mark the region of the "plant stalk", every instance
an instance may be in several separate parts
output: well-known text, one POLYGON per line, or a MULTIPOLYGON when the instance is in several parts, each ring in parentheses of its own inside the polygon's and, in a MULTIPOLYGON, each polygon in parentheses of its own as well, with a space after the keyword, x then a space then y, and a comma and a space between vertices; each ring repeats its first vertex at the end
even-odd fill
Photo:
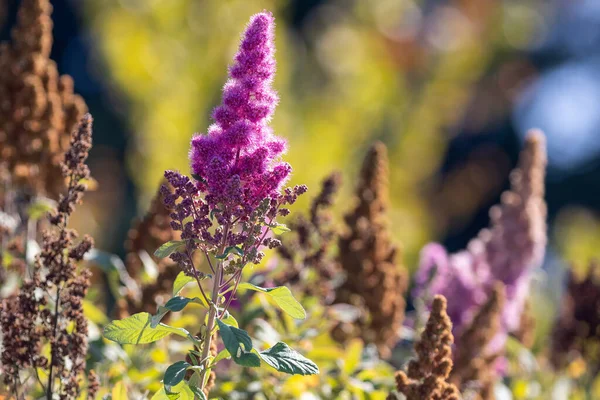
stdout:
POLYGON ((205 335, 203 342, 202 358, 203 368, 200 379, 201 385, 201 389, 204 389, 205 376, 206 376, 209 363, 208 359, 212 337, 212 332, 214 328, 217 315, 217 304, 219 296, 221 275, 223 270, 223 262, 219 262, 217 265, 216 275, 214 280, 211 301, 211 305, 208 318, 205 335))
MULTIPOLYGON (((207 326, 203 342, 202 359, 203 369, 200 378, 201 389, 203 390, 205 386, 205 380, 209 363, 208 359, 212 337, 212 332, 215 326, 216 318, 218 314, 218 308, 219 295, 221 288, 221 283, 224 265, 223 260, 217 263, 213 285, 211 301, 211 306, 208 317, 207 326)), ((219 253, 223 254, 227 240, 230 227, 229 223, 225 226, 223 240, 219 253)))

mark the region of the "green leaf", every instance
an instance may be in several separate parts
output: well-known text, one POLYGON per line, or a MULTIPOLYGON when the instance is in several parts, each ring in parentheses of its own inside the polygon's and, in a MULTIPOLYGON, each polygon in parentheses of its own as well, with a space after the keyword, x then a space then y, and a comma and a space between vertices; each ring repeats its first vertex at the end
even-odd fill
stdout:
POLYGON ((211 220, 215 219, 214 218, 214 215, 217 213, 219 213, 223 211, 219 209, 214 208, 216 209, 211 210, 209 215, 211 220))
POLYGON ((239 325, 236 319, 227 311, 226 311, 224 316, 221 319, 221 321, 228 325, 238 328, 239 328, 239 325))
POLYGON ((318 374, 319 372, 318 366, 313 362, 291 348, 286 344, 282 342, 279 342, 272 347, 258 354, 265 362, 278 371, 294 375, 311 375, 318 374))
POLYGON ((247 353, 243 353, 238 357, 232 357, 232 358, 236 364, 246 367, 260 367, 260 359, 255 353, 251 352, 247 353))
POLYGON ((173 296, 177 296, 183 288, 184 286, 193 281, 194 281, 194 278, 187 275, 182 271, 177 276, 173 284, 173 296))
POLYGON ((269 226, 272 231, 275 235, 281 235, 287 232, 288 232, 292 231, 284 224, 280 224, 276 223, 277 224, 271 225, 269 226))
POLYGON ((240 365, 250 367, 256 367, 260 366, 260 358, 255 354, 251 352, 252 348, 252 340, 246 331, 228 325, 217 319, 218 326, 226 348, 229 352, 235 362, 240 365))
POLYGON ((224 359, 230 358, 231 356, 228 350, 226 349, 222 349, 217 355, 213 361, 212 364, 213 365, 217 364, 220 361, 224 359))
POLYGON ((295 319, 306 319, 306 312, 300 303, 296 300, 288 287, 283 286, 271 288, 264 288, 248 283, 243 283, 238 286, 238 289, 247 289, 257 291, 269 295, 281 309, 295 319))
POLYGON ((176 385, 181 382, 184 378, 187 370, 191 365, 185 361, 178 361, 169 366, 165 372, 163 381, 165 385, 169 391, 171 387, 176 385))
POLYGON ((150 327, 152 315, 145 312, 141 312, 133 315, 124 319, 113 321, 104 328, 104 337, 121 344, 142 344, 151 343, 161 339, 166 336, 173 333, 183 337, 188 337, 189 333, 186 329, 172 327, 161 323, 154 328, 150 327))
POLYGON ((181 381, 177 386, 172 387, 168 392, 164 386, 150 399, 153 400, 194 400, 194 393, 185 381, 181 381))
POLYGON ((207 398, 203 391, 199 388, 194 386, 189 386, 190 389, 194 394, 197 397, 201 400, 207 400, 207 398))
POLYGON ((171 311, 177 312, 182 310, 189 303, 193 301, 195 299, 180 296, 176 296, 167 301, 167 303, 163 306, 166 308, 170 310, 171 311))
POLYGON ((185 240, 173 240, 175 241, 170 241, 165 243, 158 248, 154 253, 155 256, 159 258, 163 258, 167 257, 176 251, 185 244, 185 240))
POLYGON ((42 218, 49 212, 55 209, 56 204, 53 200, 41 197, 35 199, 33 203, 28 207, 26 212, 30 220, 38 220, 42 218))
POLYGON ((169 311, 178 312, 182 310, 191 302, 194 303, 199 304, 207 308, 209 307, 207 303, 202 299, 197 297, 193 298, 189 298, 180 296, 175 296, 168 301, 164 306, 159 306, 157 312, 151 319, 151 328, 155 328, 159 324, 162 319, 169 311))
POLYGON ((150 328, 155 329, 159 324, 163 318, 169 311, 170 310, 162 306, 158 306, 157 313, 151 317, 150 328))
POLYGON ((240 247, 236 246, 230 246, 225 249, 225 250, 223 254, 215 256, 215 258, 220 259, 225 259, 230 253, 234 253, 238 255, 239 256, 243 256, 244 252, 240 247))

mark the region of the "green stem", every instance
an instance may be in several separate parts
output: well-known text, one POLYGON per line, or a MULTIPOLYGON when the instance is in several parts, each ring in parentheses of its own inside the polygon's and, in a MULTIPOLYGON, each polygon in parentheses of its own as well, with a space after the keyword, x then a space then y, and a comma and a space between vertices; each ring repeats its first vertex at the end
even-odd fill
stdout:
POLYGON ((209 359, 208 359, 212 337, 212 332, 215 326, 217 313, 217 305, 219 293, 219 284, 223 268, 221 261, 217 265, 216 275, 214 281, 211 303, 203 344, 203 348, 201 360, 204 369, 202 370, 200 379, 201 385, 201 389, 204 389, 205 376, 206 376, 209 363, 209 359))
MULTIPOLYGON (((204 336, 201 362, 204 368, 201 373, 200 378, 201 389, 204 389, 205 385, 205 379, 208 372, 210 346, 212 338, 212 332, 215 326, 218 308, 219 296, 223 271, 223 261, 219 261, 216 267, 209 313, 207 322, 206 331, 204 336)), ((223 254, 229 232, 229 224, 227 224, 224 230, 224 235, 222 244, 219 250, 219 254, 223 254)))

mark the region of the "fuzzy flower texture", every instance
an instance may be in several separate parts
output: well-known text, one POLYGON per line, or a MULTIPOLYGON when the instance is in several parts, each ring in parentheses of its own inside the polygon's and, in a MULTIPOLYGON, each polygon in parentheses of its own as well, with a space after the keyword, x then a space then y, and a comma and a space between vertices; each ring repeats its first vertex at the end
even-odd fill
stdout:
POLYGON ((268 123, 278 102, 278 98, 271 85, 275 72, 274 45, 273 40, 274 19, 270 13, 263 12, 252 17, 246 30, 233 65, 229 68, 229 80, 224 86, 222 104, 213 111, 214 124, 209 127, 207 134, 195 136, 192 141, 190 156, 192 170, 198 180, 198 188, 207 194, 205 199, 211 209, 219 205, 234 217, 244 217, 251 213, 262 200, 276 193, 290 175, 292 169, 288 163, 275 161, 287 150, 285 141, 273 135, 268 123))
POLYGON ((448 298, 448 313, 454 324, 454 331, 460 333, 470 323, 478 309, 485 303, 497 281, 505 286, 506 300, 502 315, 501 332, 494 342, 496 346, 501 345, 506 334, 518 330, 520 317, 524 307, 533 270, 542 264, 546 243, 546 206, 543 199, 546 158, 545 147, 545 139, 542 133, 535 130, 529 133, 519 159, 519 165, 510 176, 511 190, 502 194, 501 204, 490 209, 491 227, 481 231, 479 235, 469 243, 467 249, 451 255, 439 244, 430 244, 422 250, 420 267, 416 277, 416 295, 430 294, 442 294, 448 298))
MULTIPOLYGON (((229 79, 223 88, 223 103, 213 111, 215 123, 209 127, 207 134, 194 136, 191 143, 190 158, 193 180, 175 171, 166 171, 164 176, 174 191, 164 185, 161 189, 165 205, 171 212, 171 228, 181 232, 181 239, 187 241, 188 251, 171 254, 171 259, 181 265, 184 271, 192 276, 196 276, 194 264, 189 255, 200 246, 204 253, 240 245, 245 254, 238 267, 247 262, 259 263, 264 254, 258 250, 262 246, 277 247, 281 241, 266 236, 263 231, 264 225, 272 226, 277 216, 286 216, 290 210, 281 206, 293 204, 298 196, 306 192, 306 186, 302 185, 286 189, 280 194, 280 189, 291 174, 291 165, 278 160, 286 149, 286 141, 273 135, 268 123, 277 103, 277 96, 271 87, 275 71, 274 46, 273 36, 274 20, 270 13, 262 12, 252 17, 242 38, 239 50, 229 71, 229 79), (216 229, 212 232, 213 218, 217 223, 216 229)), ((235 264, 230 264, 227 272, 231 272, 235 264)))

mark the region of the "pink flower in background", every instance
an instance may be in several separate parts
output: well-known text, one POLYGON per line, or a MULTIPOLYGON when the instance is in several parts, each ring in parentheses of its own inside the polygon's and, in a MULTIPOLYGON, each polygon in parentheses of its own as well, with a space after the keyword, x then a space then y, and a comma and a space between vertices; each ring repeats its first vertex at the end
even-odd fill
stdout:
POLYGON ((501 203, 490 210, 491 227, 483 230, 470 242, 465 250, 449 255, 442 245, 429 243, 422 251, 420 265, 416 277, 415 296, 442 294, 448 299, 448 313, 453 322, 455 332, 460 332, 470 321, 476 311, 487 299, 495 281, 501 281, 506 287, 506 300, 502 318, 502 331, 494 343, 504 343, 507 334, 518 329, 521 315, 527 298, 532 270, 541 266, 544 256, 547 239, 546 234, 546 206, 544 200, 544 181, 546 161, 545 142, 543 134, 538 131, 531 131, 528 136, 525 145, 520 155, 518 167, 510 174, 511 190, 502 194, 501 203))

